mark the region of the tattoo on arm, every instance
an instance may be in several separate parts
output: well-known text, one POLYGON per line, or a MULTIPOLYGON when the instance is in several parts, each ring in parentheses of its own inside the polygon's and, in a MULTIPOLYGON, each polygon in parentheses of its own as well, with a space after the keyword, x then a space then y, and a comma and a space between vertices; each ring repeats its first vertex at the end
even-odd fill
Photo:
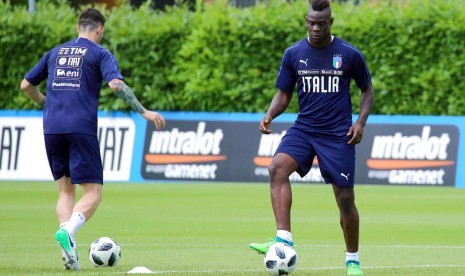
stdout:
POLYGON ((46 99, 46 97, 43 98, 43 100, 42 98, 38 104, 42 107, 44 107, 46 99))
POLYGON ((123 82, 118 82, 114 85, 116 86, 115 92, 118 97, 126 103, 131 106, 132 109, 137 112, 141 113, 145 112, 143 107, 136 97, 131 89, 123 82))

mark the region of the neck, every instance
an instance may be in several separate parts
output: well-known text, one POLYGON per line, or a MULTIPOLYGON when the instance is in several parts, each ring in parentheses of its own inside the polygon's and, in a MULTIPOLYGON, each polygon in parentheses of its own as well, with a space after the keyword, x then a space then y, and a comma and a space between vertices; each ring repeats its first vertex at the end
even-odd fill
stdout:
POLYGON ((333 41, 334 37, 333 35, 330 35, 330 37, 324 41, 323 41, 320 43, 316 43, 311 41, 310 36, 307 36, 307 40, 309 44, 313 46, 318 48, 322 48, 327 46, 333 41))
POLYGON ((79 37, 82 38, 83 38, 87 39, 95 43, 99 44, 99 43, 96 37, 92 35, 87 34, 79 33, 79 37))

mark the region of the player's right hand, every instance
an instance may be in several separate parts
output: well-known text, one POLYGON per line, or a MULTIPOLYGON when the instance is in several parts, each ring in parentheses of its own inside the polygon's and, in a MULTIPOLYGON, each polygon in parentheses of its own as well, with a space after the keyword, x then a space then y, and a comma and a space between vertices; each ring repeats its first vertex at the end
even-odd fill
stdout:
POLYGON ((264 134, 268 134, 272 133, 272 130, 269 129, 269 127, 271 124, 272 119, 271 118, 270 116, 266 116, 261 120, 260 125, 260 131, 264 134))

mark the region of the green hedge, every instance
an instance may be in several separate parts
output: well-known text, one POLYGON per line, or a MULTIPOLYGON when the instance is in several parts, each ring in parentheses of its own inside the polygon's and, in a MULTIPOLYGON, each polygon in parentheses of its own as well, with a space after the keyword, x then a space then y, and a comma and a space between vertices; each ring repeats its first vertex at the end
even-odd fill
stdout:
MULTIPOLYGON (((252 8, 240 9, 231 7, 222 0, 217 0, 214 4, 198 5, 196 13, 181 5, 162 12, 153 10, 147 4, 135 9, 128 5, 115 9, 105 11, 107 22, 103 45, 114 53, 127 82, 144 105, 150 109, 164 110, 243 112, 265 112, 275 92, 274 83, 283 52, 289 46, 306 35, 305 20, 307 1, 288 2, 272 0, 252 8)), ((437 1, 429 0, 369 1, 356 5, 350 3, 333 3, 334 22, 333 33, 352 43, 364 53, 372 74, 376 97, 373 113, 380 114, 464 115, 465 66, 465 6, 461 0, 437 1)), ((56 5, 46 1, 40 1, 35 14, 29 14, 26 7, 14 7, 0 2, 0 92, 0 109, 37 109, 19 90, 19 84, 24 75, 47 50, 76 36, 75 29, 78 13, 64 3, 56 5)), ((117 99, 105 85, 101 99, 101 110, 128 110, 127 106, 117 99)), ((353 85, 354 113, 358 111, 359 90, 353 85)), ((298 112, 296 96, 287 111, 298 112)))

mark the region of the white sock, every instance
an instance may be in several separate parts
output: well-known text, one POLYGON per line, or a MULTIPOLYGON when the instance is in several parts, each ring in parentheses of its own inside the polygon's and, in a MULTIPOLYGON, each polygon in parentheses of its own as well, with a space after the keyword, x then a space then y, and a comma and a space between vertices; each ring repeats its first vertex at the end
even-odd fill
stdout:
POLYGON ((277 230, 277 232, 276 236, 281 238, 287 241, 292 242, 293 240, 292 241, 292 236, 291 232, 284 230, 277 230))
POLYGON ((73 242, 74 242, 75 239, 74 238, 75 234, 81 226, 83 226, 86 221, 86 219, 82 213, 78 212, 74 212, 69 220, 66 224, 65 228, 70 236, 73 242))
POLYGON ((59 227, 61 228, 65 228, 67 223, 68 222, 64 222, 62 223, 61 223, 59 227))
POLYGON ((346 262, 350 261, 354 261, 358 263, 359 261, 359 253, 357 252, 350 253, 352 252, 346 252, 346 262))

